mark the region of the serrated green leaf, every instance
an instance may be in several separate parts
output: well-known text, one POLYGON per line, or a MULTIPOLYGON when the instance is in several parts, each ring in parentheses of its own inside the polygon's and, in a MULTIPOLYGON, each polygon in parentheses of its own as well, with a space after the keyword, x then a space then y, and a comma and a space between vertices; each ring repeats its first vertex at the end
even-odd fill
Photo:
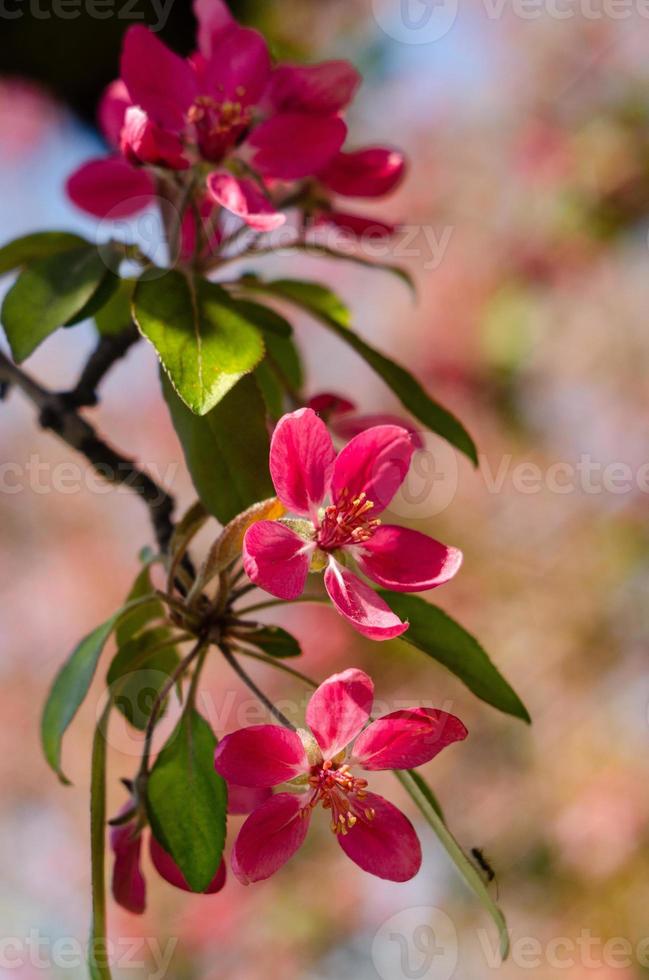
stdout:
POLYGON ((451 833, 435 807, 431 803, 429 796, 432 792, 426 787, 427 792, 423 791, 421 784, 425 782, 417 773, 407 771, 395 771, 394 774, 412 798, 435 833, 464 880, 493 919, 499 932, 501 957, 504 961, 509 956, 510 944, 509 935, 505 918, 502 912, 492 899, 480 875, 471 861, 451 833))
POLYGON ((172 271, 151 280, 149 272, 139 280, 134 293, 133 314, 140 331, 152 343, 175 390, 187 407, 197 415, 205 415, 230 391, 241 377, 254 369, 264 355, 264 345, 261 333, 250 321, 222 287, 203 278, 172 271))
POLYGON ((104 647, 121 616, 128 611, 128 607, 122 607, 115 614, 85 637, 76 647, 57 675, 48 696, 43 712, 41 724, 41 739, 43 751, 47 762, 63 783, 69 783, 61 768, 61 751, 63 737, 88 692, 104 647))
POLYGON ((213 879, 222 857, 226 831, 227 785, 214 769, 214 753, 217 741, 208 723, 193 707, 189 706, 166 744, 161 751, 150 774, 147 785, 147 811, 153 835, 178 865, 191 889, 197 892, 204 891, 213 879))
POLYGON ((294 280, 279 280, 266 283, 246 277, 247 288, 256 288, 301 307, 323 323, 357 352, 376 373, 381 377, 399 399, 404 407, 430 430, 438 434, 465 454, 477 466, 478 460, 475 443, 460 421, 446 409, 430 397, 410 372, 372 347, 351 329, 351 316, 349 310, 337 295, 321 284, 294 280))
POLYGON ((268 468, 268 459, 270 442, 266 422, 266 411, 264 401, 253 377, 244 377, 207 415, 199 416, 192 413, 174 392, 171 386, 163 375, 163 390, 185 457, 197 493, 206 509, 224 525, 253 504, 272 496, 274 491, 268 468))
POLYGON ((20 364, 54 331, 71 320, 84 309, 110 273, 103 254, 93 245, 57 253, 31 263, 20 275, 5 297, 2 307, 1 317, 14 358, 20 364))
POLYGON ((298 641, 287 631, 277 626, 271 625, 241 635, 242 642, 260 649, 270 657, 281 659, 296 657, 300 656, 302 652, 298 641))
POLYGON ((402 620, 409 622, 409 629, 399 638, 435 659, 458 677, 477 697, 501 711, 529 723, 531 719, 527 710, 516 693, 500 673, 478 641, 459 624, 443 611, 420 597, 386 590, 379 590, 379 594, 402 620))
POLYGON ((0 249, 0 275, 22 267, 36 260, 78 247, 91 244, 79 236, 69 232, 53 231, 49 232, 39 232, 23 236, 8 243, 0 249))
POLYGON ((156 699, 179 663, 179 658, 172 639, 172 632, 164 627, 144 631, 121 645, 110 666, 107 676, 107 683, 111 689, 115 706, 132 726, 141 731, 145 730, 156 699))

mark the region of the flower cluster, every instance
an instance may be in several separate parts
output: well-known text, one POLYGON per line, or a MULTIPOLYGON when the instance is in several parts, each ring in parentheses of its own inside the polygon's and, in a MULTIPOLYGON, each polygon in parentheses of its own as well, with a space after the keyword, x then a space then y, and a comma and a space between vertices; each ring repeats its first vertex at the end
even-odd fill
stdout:
POLYGON ((169 196, 169 189, 184 191, 184 203, 173 202, 185 211, 185 238, 194 240, 197 215, 216 240, 221 208, 237 217, 256 232, 269 232, 285 222, 288 204, 302 208, 303 216, 315 223, 329 222, 356 235, 371 227, 374 232, 389 234, 393 229, 389 225, 341 210, 335 205, 334 196, 369 198, 385 195, 399 183, 404 171, 403 155, 387 147, 372 147, 349 152, 343 150, 348 130, 342 116, 362 80, 354 66, 342 59, 305 66, 286 64, 272 65, 266 41, 259 33, 236 23, 222 0, 195 0, 194 8, 198 21, 198 50, 186 60, 174 53, 144 26, 133 26, 127 31, 122 52, 120 77, 107 88, 100 105, 99 122, 113 154, 84 164, 68 181, 68 194, 79 207, 95 216, 117 218, 131 215, 148 206, 156 195, 169 196))
POLYGON ((276 426, 271 443, 270 471, 277 494, 285 509, 299 518, 257 522, 247 531, 244 541, 244 567, 251 581, 273 595, 289 601, 302 595, 309 572, 324 571, 324 584, 336 609, 362 634, 374 640, 388 640, 401 634, 408 628, 369 585, 346 566, 353 559, 363 574, 384 588, 401 592, 421 592, 443 584, 454 576, 461 565, 462 553, 414 530, 381 523, 380 517, 405 479, 416 447, 410 431, 392 424, 376 425, 357 434, 337 455, 326 425, 311 408, 305 408, 284 416, 276 426))
POLYGON ((215 767, 223 777, 248 787, 262 789, 287 784, 287 791, 275 794, 255 808, 240 830, 232 854, 232 871, 243 884, 266 879, 284 865, 303 844, 313 812, 319 805, 328 812, 331 828, 342 850, 363 870, 384 879, 400 882, 413 878, 421 865, 421 848, 416 832, 405 815, 381 796, 368 791, 366 778, 353 774, 356 767, 366 771, 410 769, 430 761, 447 746, 466 737, 466 728, 456 717, 439 710, 422 707, 396 711, 368 723, 375 689, 367 673, 352 668, 328 678, 315 692, 307 705, 306 718, 310 731, 295 732, 273 725, 252 726, 227 735, 216 749, 215 767))

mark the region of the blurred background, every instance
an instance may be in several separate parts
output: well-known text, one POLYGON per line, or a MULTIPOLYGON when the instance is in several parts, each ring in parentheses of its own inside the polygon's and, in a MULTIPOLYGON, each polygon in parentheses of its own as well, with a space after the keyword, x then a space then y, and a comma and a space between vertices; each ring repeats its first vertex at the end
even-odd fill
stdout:
MULTIPOLYGON (((296 58, 350 57, 364 72, 365 84, 349 118, 353 143, 390 142, 408 152, 409 180, 377 213, 405 224, 386 258, 406 264, 420 287, 416 306, 401 284, 379 273, 313 259, 275 259, 266 270, 327 280, 351 303, 359 332, 404 363, 469 426, 482 453, 478 472, 432 437, 393 509, 397 518, 464 549, 465 565, 456 581, 431 597, 478 636, 534 716, 531 729, 480 703, 440 667, 397 643, 366 645, 329 608, 291 611, 283 621, 304 644, 304 671, 320 678, 352 662, 374 675, 378 699, 442 705, 465 720, 471 735, 424 770, 465 848, 481 847, 498 875, 492 887, 509 919, 514 955, 499 968, 493 929, 432 836, 386 776, 372 784, 403 805, 417 825, 426 853, 420 875, 403 886, 364 876, 336 848, 324 821, 315 821, 306 849, 270 882, 245 889, 232 879, 223 893, 209 898, 184 895, 148 874, 149 910, 139 919, 110 904, 110 935, 124 945, 115 978, 341 980, 553 977, 634 980, 649 975, 649 791, 647 777, 649 606, 649 448, 647 415, 649 355, 649 8, 639 0, 479 0, 430 4, 421 0, 251 0, 232 9, 267 33, 278 56, 296 58)), ((45 767, 37 740, 40 707, 59 664, 78 638, 117 608, 137 571, 137 550, 150 541, 146 512, 131 494, 101 487, 55 437, 37 431, 32 407, 16 392, 0 405, 0 520, 2 528, 0 635, 0 978, 83 977, 83 966, 50 951, 67 937, 85 942, 89 901, 87 806, 90 737, 100 705, 100 684, 66 738, 65 760, 74 787, 63 789, 45 767)), ((45 227, 97 232, 63 197, 64 178, 80 161, 103 152, 92 114, 101 89, 116 73, 121 34, 140 15, 179 51, 191 50, 194 26, 187 2, 50 5, 16 1, 0 11, 0 207, 2 240, 45 227)), ((153 351, 139 344, 106 380, 101 406, 88 413, 104 434, 171 486, 185 507, 193 494, 160 393, 153 351)), ((309 391, 338 390, 366 409, 397 409, 381 383, 310 321, 296 325, 309 368, 309 391)), ((55 334, 31 359, 27 369, 55 389, 70 387, 94 341, 88 325, 55 334)), ((236 681, 215 663, 208 674, 204 709, 218 734, 239 726, 246 698, 236 681)), ((117 723, 111 741, 110 812, 125 800, 118 778, 133 774, 137 744, 117 723)), ((259 669, 255 676, 280 698, 304 699, 304 692, 259 669)))

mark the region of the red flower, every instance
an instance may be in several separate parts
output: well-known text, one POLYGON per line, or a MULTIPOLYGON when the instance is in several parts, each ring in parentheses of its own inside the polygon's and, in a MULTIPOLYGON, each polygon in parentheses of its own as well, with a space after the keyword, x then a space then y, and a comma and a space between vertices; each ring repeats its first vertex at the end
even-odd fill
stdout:
POLYGON ((360 670, 350 669, 329 678, 315 691, 307 707, 306 720, 311 732, 297 733, 275 725, 262 725, 241 729, 225 737, 216 748, 215 767, 223 777, 251 787, 274 787, 288 781, 298 793, 282 792, 271 797, 254 810, 240 830, 232 855, 232 870, 243 884, 266 879, 282 867, 304 842, 313 810, 320 805, 329 812, 331 828, 344 852, 365 871, 388 880, 402 882, 414 877, 421 864, 421 847, 414 829, 405 815, 382 797, 368 791, 366 779, 352 774, 355 767, 368 771, 413 768, 432 760, 446 745, 465 739, 467 730, 458 718, 438 710, 421 707, 393 712, 365 726, 369 719, 374 690, 372 680, 360 670))
POLYGON ((284 416, 276 426, 271 443, 270 471, 277 494, 287 510, 308 521, 261 521, 251 526, 244 536, 243 564, 250 580, 277 597, 291 601, 302 594, 309 571, 324 570, 325 587, 337 610, 362 634, 376 640, 387 640, 402 634, 407 628, 375 591, 342 563, 352 558, 364 574, 383 587, 402 592, 420 592, 445 583, 455 575, 462 561, 461 553, 417 531, 381 523, 378 515, 386 508, 405 479, 415 447, 409 431, 397 425, 378 425, 356 435, 337 456, 325 423, 311 409, 305 408, 284 416), (321 506, 329 493, 332 501, 328 507, 321 506))

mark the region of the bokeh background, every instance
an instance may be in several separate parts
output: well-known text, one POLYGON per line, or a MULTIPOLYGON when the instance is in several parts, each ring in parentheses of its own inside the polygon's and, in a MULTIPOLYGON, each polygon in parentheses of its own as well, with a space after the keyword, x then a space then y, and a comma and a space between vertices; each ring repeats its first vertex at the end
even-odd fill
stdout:
MULTIPOLYGON (((310 259, 275 259, 268 269, 328 280, 352 304, 359 332, 412 368, 433 394, 456 411, 476 436, 482 454, 479 472, 432 439, 395 508, 397 517, 464 549, 462 575, 432 598, 476 633, 532 712, 531 729, 478 702, 442 668, 398 644, 365 645, 328 609, 293 611, 283 620, 304 644, 304 671, 320 677, 352 662, 373 674, 379 698, 443 704, 465 720, 471 736, 425 769, 462 844, 483 849, 498 874, 492 888, 508 916, 515 950, 508 964, 498 967, 492 927, 426 826, 409 810, 424 843, 425 863, 416 880, 397 886, 363 875, 337 850, 323 821, 304 851, 269 883, 245 889, 232 879, 222 894, 209 898, 186 896, 149 876, 149 910, 139 919, 110 906, 110 932, 116 941, 135 936, 131 966, 123 959, 114 976, 212 980, 342 980, 552 977, 636 980, 649 973, 648 605, 649 135, 649 10, 639 1, 425 3, 421 0, 273 0, 236 6, 237 14, 267 31, 277 53, 291 58, 351 57, 366 77, 351 117, 353 142, 393 142, 411 158, 410 178, 380 212, 409 226, 386 257, 406 263, 420 287, 416 306, 401 284, 376 272, 310 259), (144 955, 170 940, 173 959, 163 975, 144 955)), ((137 550, 150 539, 146 514, 131 494, 99 488, 63 444, 37 430, 32 407, 15 392, 0 407, 2 548, 0 554, 0 979, 85 976, 83 968, 50 955, 57 938, 85 941, 89 900, 87 804, 90 738, 101 700, 99 685, 66 738, 65 759, 74 787, 61 788, 43 763, 38 742, 39 709, 58 666, 76 640, 120 604, 137 570, 137 550)), ((116 71, 120 37, 131 21, 114 5, 112 16, 67 18, 32 1, 0 13, 0 226, 2 239, 46 227, 99 231, 66 202, 62 184, 71 168, 102 149, 91 118, 98 92, 116 71)), ((168 482, 186 506, 192 490, 160 395, 154 353, 140 344, 106 381, 101 406, 89 413, 104 434, 168 482)), ((397 408, 380 382, 313 324, 296 324, 309 367, 309 393, 333 388, 371 409, 397 408)), ((70 387, 94 340, 88 324, 53 336, 30 360, 29 370, 56 389, 70 387)), ((219 734, 240 724, 247 696, 216 662, 208 671, 205 710, 219 734)), ((114 810, 124 801, 118 778, 133 773, 134 738, 117 725, 111 741, 110 802, 114 810)), ((189 51, 194 29, 188 2, 176 0, 168 8, 161 36, 179 50, 189 51)), ((279 697, 303 701, 304 692, 260 670, 257 678, 279 697)), ((408 809, 389 777, 375 783, 408 809)), ((157 13, 145 3, 132 7, 156 25, 157 13)))

